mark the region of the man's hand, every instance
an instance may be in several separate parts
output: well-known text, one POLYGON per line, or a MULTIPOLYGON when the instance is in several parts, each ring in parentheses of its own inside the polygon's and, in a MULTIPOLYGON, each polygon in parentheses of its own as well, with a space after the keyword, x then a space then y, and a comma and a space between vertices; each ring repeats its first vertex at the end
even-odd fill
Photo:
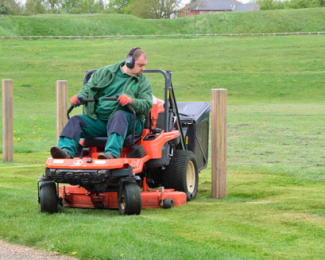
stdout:
POLYGON ((70 102, 72 106, 77 107, 81 105, 82 103, 80 99, 83 97, 81 96, 75 95, 71 98, 70 102))
POLYGON ((118 101, 122 106, 131 105, 133 101, 132 98, 129 97, 124 94, 122 94, 118 99, 118 101))

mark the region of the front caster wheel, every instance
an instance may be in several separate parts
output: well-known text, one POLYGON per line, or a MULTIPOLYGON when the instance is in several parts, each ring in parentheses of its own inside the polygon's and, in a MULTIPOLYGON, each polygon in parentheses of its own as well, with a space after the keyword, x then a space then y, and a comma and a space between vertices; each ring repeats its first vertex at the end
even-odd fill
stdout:
POLYGON ((172 208, 173 206, 173 200, 170 198, 166 198, 163 202, 163 208, 168 209, 172 208))
POLYGON ((40 186, 40 211, 42 212, 53 213, 57 213, 58 211, 58 199, 56 191, 56 186, 54 182, 50 181, 45 181, 47 182, 42 182, 40 186))
POLYGON ((138 185, 135 183, 125 183, 123 187, 122 192, 120 199, 118 203, 120 215, 139 215, 141 211, 142 202, 141 197, 140 189, 138 185))

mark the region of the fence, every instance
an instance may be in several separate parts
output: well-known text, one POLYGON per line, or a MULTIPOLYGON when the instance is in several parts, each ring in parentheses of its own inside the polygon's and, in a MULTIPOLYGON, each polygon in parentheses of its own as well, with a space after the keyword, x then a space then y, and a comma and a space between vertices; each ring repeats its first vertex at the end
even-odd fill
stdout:
POLYGON ((233 37, 262 36, 278 36, 301 35, 318 35, 325 34, 325 32, 287 32, 285 33, 249 33, 227 34, 184 34, 162 35, 118 35, 96 36, 0 36, 3 40, 6 39, 62 39, 100 39, 121 38, 147 38, 170 37, 207 37, 220 37, 222 36, 233 37))

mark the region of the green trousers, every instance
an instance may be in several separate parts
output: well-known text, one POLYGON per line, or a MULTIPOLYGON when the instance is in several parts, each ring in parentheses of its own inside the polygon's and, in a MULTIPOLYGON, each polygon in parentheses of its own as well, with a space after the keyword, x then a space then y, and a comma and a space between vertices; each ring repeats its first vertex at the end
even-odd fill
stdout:
MULTIPOLYGON (((81 138, 108 137, 107 143, 106 143, 104 152, 112 154, 114 157, 119 158, 122 151, 123 145, 125 138, 133 132, 133 115, 127 111, 123 111, 127 118, 127 125, 120 125, 127 128, 119 133, 124 132, 122 136, 115 132, 112 133, 108 136, 107 126, 111 123, 108 121, 98 119, 94 120, 90 118, 86 115, 81 115, 77 116, 79 121, 83 121, 84 123, 77 127, 74 126, 73 131, 79 130, 80 134, 78 134, 76 138, 71 138, 61 135, 58 142, 58 146, 62 149, 67 152, 73 157, 74 157, 80 140, 81 138)), ((135 134, 138 135, 142 134, 144 126, 142 122, 136 117, 135 126, 135 134)), ((65 127, 70 129, 72 128, 68 126, 69 122, 65 127)), ((61 133, 67 132, 65 128, 61 133)), ((118 124, 118 123, 115 119, 113 123, 118 124)), ((71 123, 74 121, 72 119, 71 123)))

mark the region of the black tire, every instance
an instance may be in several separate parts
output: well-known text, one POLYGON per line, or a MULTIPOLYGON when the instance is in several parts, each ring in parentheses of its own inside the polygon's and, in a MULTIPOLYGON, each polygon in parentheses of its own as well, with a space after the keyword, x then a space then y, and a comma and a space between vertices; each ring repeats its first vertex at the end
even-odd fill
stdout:
POLYGON ((58 211, 58 200, 55 183, 51 181, 46 181, 48 182, 42 182, 40 186, 40 210, 43 214, 43 212, 51 213, 57 213, 58 211))
POLYGON ((163 208, 168 209, 172 208, 173 206, 173 200, 170 198, 166 198, 163 202, 163 208))
POLYGON ((195 156, 192 151, 184 150, 176 150, 172 158, 170 164, 166 168, 163 178, 163 184, 165 188, 171 188, 176 190, 185 192, 187 196, 187 201, 191 201, 196 197, 198 189, 198 178, 199 180, 197 165, 196 161, 195 156))
POLYGON ((123 187, 121 196, 121 200, 118 204, 120 213, 122 215, 139 215, 141 212, 142 201, 141 198, 141 194, 139 186, 135 183, 125 183, 123 187))

